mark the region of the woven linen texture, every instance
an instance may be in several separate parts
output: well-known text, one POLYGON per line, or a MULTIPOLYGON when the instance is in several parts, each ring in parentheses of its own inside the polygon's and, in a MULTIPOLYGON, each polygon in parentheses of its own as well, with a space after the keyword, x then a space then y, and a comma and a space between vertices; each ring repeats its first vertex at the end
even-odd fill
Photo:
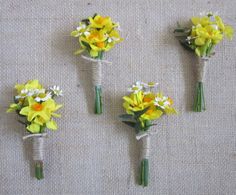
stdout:
POLYGON ((236 1, 228 0, 135 0, 118 1, 114 0, 43 0, 39 1, 21 0, 3 0, 1 4, 0 37, 1 41, 0 124, 0 194, 19 195, 49 194, 102 195, 120 194, 125 195, 157 194, 166 195, 232 195, 236 193, 236 82, 236 40, 222 42, 216 49, 216 54, 208 63, 205 82, 205 95, 208 111, 201 113, 192 113, 192 109, 196 78, 194 65, 198 62, 196 58, 180 46, 173 33, 177 21, 185 25, 190 17, 204 11, 218 11, 224 20, 236 29, 236 1), (62 118, 58 120, 59 130, 54 133, 48 132, 49 138, 45 139, 45 149, 44 162, 45 180, 37 181, 33 176, 33 167, 31 155, 31 144, 29 140, 23 142, 22 137, 25 133, 23 126, 17 122, 16 114, 6 114, 5 110, 11 101, 14 93, 13 87, 16 82, 22 82, 35 78, 39 79, 45 86, 59 84, 64 91, 64 97, 59 99, 65 106, 61 110, 62 118), (140 146, 135 137, 135 131, 118 121, 118 115, 124 112, 121 99, 129 85, 136 80, 159 82, 163 92, 173 98, 180 115, 176 116, 164 117, 156 122, 158 134, 152 137, 150 153, 150 184, 146 189, 137 185, 140 146), (101 116, 94 115, 93 111, 94 100, 91 73, 91 63, 72 53, 80 46, 70 34, 80 20, 95 13, 108 15, 121 24, 122 36, 126 39, 103 57, 107 60, 112 61, 113 65, 103 65, 102 72, 104 112, 101 116))

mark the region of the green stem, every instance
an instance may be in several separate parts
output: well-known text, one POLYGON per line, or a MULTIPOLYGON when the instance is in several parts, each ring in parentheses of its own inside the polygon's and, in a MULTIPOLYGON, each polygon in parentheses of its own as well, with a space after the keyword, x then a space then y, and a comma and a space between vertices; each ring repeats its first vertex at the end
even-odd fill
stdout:
MULTIPOLYGON (((95 85, 95 114, 102 114, 102 98, 101 94, 102 92, 101 85, 97 85, 96 87, 95 85)), ((97 54, 99 55, 95 58, 98 59, 102 60, 103 56, 103 51, 101 51, 97 54)))
POLYGON ((149 169, 149 163, 148 159, 142 159, 141 163, 140 174, 140 183, 138 183, 144 187, 148 186, 149 169))
POLYGON ((203 86, 203 82, 198 82, 197 84, 196 91, 196 95, 194 103, 194 108, 192 109, 196 112, 201 112, 205 110, 206 110, 205 103, 204 95, 203 86))
POLYGON ((98 114, 102 114, 102 100, 101 96, 102 90, 100 84, 99 86, 95 86, 95 113, 98 114))
POLYGON ((35 177, 39 180, 43 179, 44 178, 43 171, 43 162, 41 161, 36 161, 35 164, 35 177))

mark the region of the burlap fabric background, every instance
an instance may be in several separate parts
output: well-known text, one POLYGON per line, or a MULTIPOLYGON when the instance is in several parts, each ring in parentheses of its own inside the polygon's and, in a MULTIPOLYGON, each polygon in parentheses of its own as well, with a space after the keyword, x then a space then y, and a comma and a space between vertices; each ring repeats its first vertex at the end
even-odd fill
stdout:
POLYGON ((220 195, 232 195, 236 193, 236 112, 235 103, 236 69, 235 64, 236 38, 231 42, 225 41, 216 48, 216 55, 210 62, 208 69, 205 87, 205 93, 207 104, 207 111, 203 113, 195 113, 191 112, 195 84, 194 65, 196 61, 195 57, 182 49, 172 33, 177 21, 184 23, 193 15, 209 10, 216 11, 230 24, 236 28, 236 1, 228 0, 160 0, 156 1, 142 0, 137 1, 97 0, 46 0, 42 1, 28 0, 2 0, 1 5, 1 48, 0 145, 0 194, 30 195, 35 194, 92 194, 96 195, 129 194, 193 195, 197 194, 220 195), (45 158, 45 180, 38 181, 32 177, 33 173, 31 157, 30 142, 23 143, 22 138, 25 132, 22 126, 16 121, 17 117, 13 114, 5 114, 5 110, 12 99, 14 92, 12 88, 16 82, 22 82, 37 77, 45 86, 58 83, 64 90, 64 97, 59 100, 64 103, 64 107, 61 111, 63 117, 58 120, 59 130, 54 133, 49 133, 45 158), (136 184, 137 170, 139 155, 139 145, 135 139, 134 131, 117 120, 117 116, 123 112, 121 98, 125 93, 128 86, 135 80, 152 81, 159 81, 161 89, 175 100, 176 107, 179 112, 179 116, 164 117, 157 122, 158 134, 152 138, 151 163, 150 186, 144 189, 136 184), (122 35, 126 40, 110 52, 104 58, 114 63, 103 68, 103 96, 105 110, 103 115, 97 116, 93 114, 93 92, 90 76, 90 64, 72 53, 78 46, 76 40, 70 37, 70 31, 75 28, 80 19, 91 15, 96 12, 111 16, 115 21, 119 21, 123 30, 122 35))

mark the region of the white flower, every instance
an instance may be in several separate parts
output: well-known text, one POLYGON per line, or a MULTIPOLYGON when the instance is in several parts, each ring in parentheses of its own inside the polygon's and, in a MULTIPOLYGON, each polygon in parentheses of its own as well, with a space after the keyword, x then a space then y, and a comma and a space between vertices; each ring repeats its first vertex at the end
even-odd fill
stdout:
POLYGON ((114 41, 115 42, 121 41, 120 40, 120 38, 113 37, 109 37, 108 39, 108 43, 110 43, 114 41))
POLYGON ((31 96, 37 95, 41 93, 45 93, 45 89, 22 89, 20 95, 14 97, 17 99, 23 98, 31 96))
POLYGON ((52 97, 51 92, 49 93, 47 93, 45 97, 41 98, 42 97, 36 97, 35 100, 37 102, 41 102, 42 100, 42 102, 46 101, 52 97))
POLYGON ((152 82, 150 82, 146 83, 142 82, 143 87, 149 89, 150 88, 154 88, 158 86, 158 83, 152 82))
POLYGON ((83 24, 76 28, 77 31, 81 31, 81 30, 86 28, 86 26, 87 25, 83 24))
POLYGON ((116 22, 117 28, 118 31, 122 31, 121 26, 120 28, 120 23, 118 22, 116 22))
POLYGON ((62 90, 61 90, 59 86, 52 86, 54 87, 50 87, 51 92, 52 90, 53 95, 59 96, 63 96, 62 90))
POLYGON ((138 81, 133 85, 132 84, 131 88, 128 88, 128 92, 134 92, 132 93, 136 94, 143 89, 143 87, 142 82, 138 81))
POLYGON ((21 94, 28 94, 28 91, 30 90, 26 89, 22 89, 21 92, 21 94))
POLYGON ((164 96, 162 98, 160 97, 156 97, 154 101, 154 105, 155 105, 163 109, 166 109, 164 108, 170 105, 170 103, 168 100, 168 97, 164 96))
POLYGON ((91 33, 87 31, 85 31, 84 34, 86 37, 90 35, 91 33))
POLYGON ((151 93, 151 90, 157 87, 158 85, 158 83, 152 82, 145 83, 143 82, 142 81, 142 85, 145 91, 144 92, 145 95, 151 93))
POLYGON ((73 36, 77 37, 81 36, 84 32, 85 28, 86 30, 86 25, 85 24, 81 24, 80 26, 76 28, 77 34, 73 36))
POLYGON ((220 29, 219 28, 218 25, 214 24, 210 25, 216 30, 220 29))

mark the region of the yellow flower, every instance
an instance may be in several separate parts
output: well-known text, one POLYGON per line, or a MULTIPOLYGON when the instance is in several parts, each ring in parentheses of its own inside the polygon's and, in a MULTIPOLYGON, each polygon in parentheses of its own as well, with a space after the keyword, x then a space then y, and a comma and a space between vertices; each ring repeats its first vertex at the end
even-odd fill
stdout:
POLYGON ((27 125, 26 129, 32 133, 40 133, 41 127, 39 124, 32 122, 31 124, 27 125))
POLYGON ((157 93, 154 101, 154 105, 158 108, 160 108, 167 114, 175 114, 177 113, 174 108, 171 107, 172 103, 173 105, 173 100, 170 98, 165 96, 164 97, 162 93, 158 93, 158 95, 157 93))
POLYGON ((121 42, 122 40, 120 36, 118 31, 114 29, 119 26, 119 24, 112 21, 110 17, 106 17, 99 15, 95 15, 94 17, 90 17, 85 20, 89 20, 89 22, 85 22, 80 23, 80 25, 76 30, 71 32, 71 36, 79 38, 79 42, 82 48, 78 50, 74 53, 75 55, 80 54, 85 51, 88 51, 91 57, 95 58, 100 57, 98 58, 102 58, 102 53, 108 51, 112 48, 113 48, 115 44, 121 42))
MULTIPOLYGON (((39 124, 38 124, 35 120, 30 123, 32 124, 27 125, 26 129, 32 133, 40 133, 41 131, 41 129, 43 126, 39 124)), ((43 125, 46 125, 47 128, 53 130, 57 130, 57 125, 55 121, 53 120, 49 120, 51 121, 45 122, 47 123, 43 125)))
POLYGON ((231 26, 227 25, 226 24, 224 31, 225 34, 228 39, 232 40, 234 34, 234 30, 231 26))
POLYGON ((7 113, 9 113, 17 110, 18 108, 18 104, 12 103, 14 104, 10 104, 9 108, 7 109, 7 113))
POLYGON ((88 29, 85 23, 81 23, 80 22, 79 27, 76 28, 76 30, 71 32, 71 36, 75 37, 79 37, 80 36, 88 30, 88 29))
POLYGON ((93 57, 97 57, 99 51, 108 51, 110 49, 109 45, 108 45, 106 40, 107 38, 102 30, 99 31, 95 29, 96 30, 92 30, 87 36, 84 36, 80 37, 80 42, 81 46, 85 49, 86 47, 85 43, 89 45, 90 49, 90 55, 93 57))
POLYGON ((90 25, 91 28, 102 28, 106 27, 108 30, 112 28, 113 28, 112 21, 110 17, 104 17, 100 15, 96 15, 93 19, 93 17, 89 17, 90 25))
POLYGON ((143 110, 148 107, 148 109, 140 118, 141 121, 146 120, 153 120, 158 118, 162 115, 162 111, 157 109, 154 105, 153 100, 154 102, 155 96, 153 93, 151 93, 144 95, 143 91, 139 91, 138 93, 133 93, 128 97, 129 96, 124 96, 123 98, 125 101, 123 105, 123 106, 128 114, 133 114, 134 112, 143 110))
POLYGON ((210 18, 206 16, 202 17, 192 17, 191 19, 192 23, 196 26, 199 25, 203 26, 203 27, 212 23, 210 20, 210 18))
POLYGON ((52 115, 53 116, 59 117, 60 115, 53 113, 61 107, 61 105, 57 105, 53 99, 50 99, 42 103, 39 103, 35 101, 32 97, 28 97, 28 99, 29 105, 21 109, 20 114, 26 116, 27 116, 27 120, 30 122, 36 119, 35 123, 36 122, 40 119, 41 121, 45 123, 49 121, 52 115))
POLYGON ((21 90, 25 89, 29 90, 30 89, 41 89, 43 88, 41 84, 40 84, 38 80, 30 80, 25 84, 17 84, 15 85, 15 89, 16 89, 18 94, 22 93, 21 92, 21 90))

